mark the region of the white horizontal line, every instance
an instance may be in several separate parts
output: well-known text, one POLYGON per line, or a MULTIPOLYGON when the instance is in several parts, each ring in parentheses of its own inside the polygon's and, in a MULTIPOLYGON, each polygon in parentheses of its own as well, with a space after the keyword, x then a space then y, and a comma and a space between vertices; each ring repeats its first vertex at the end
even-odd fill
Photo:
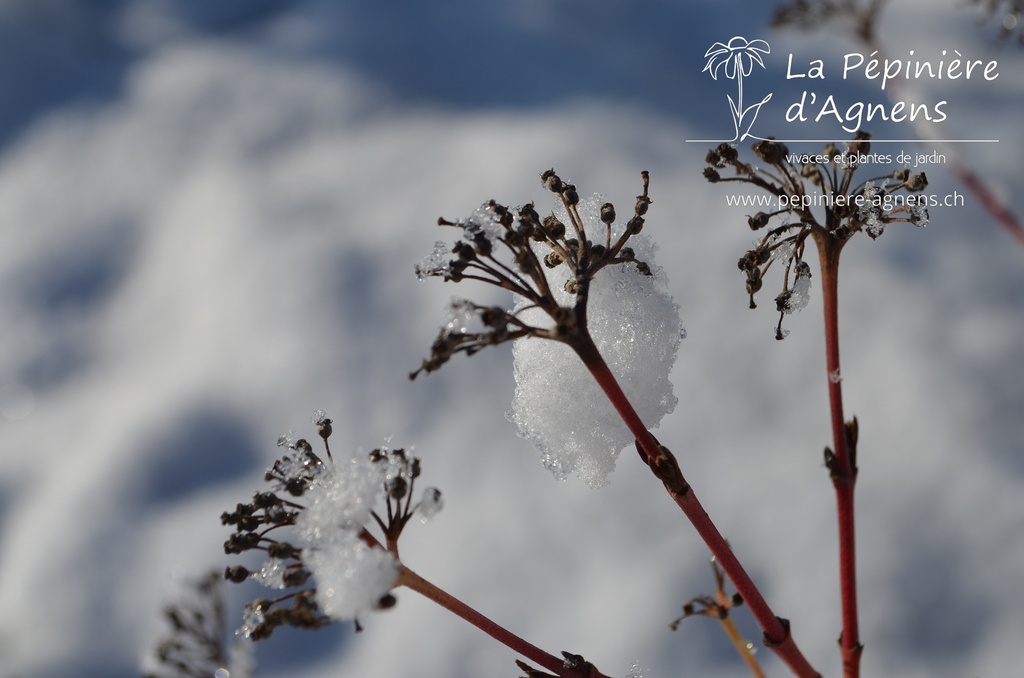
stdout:
MULTIPOLYGON (((991 143, 998 143, 999 139, 886 139, 844 140, 833 138, 825 139, 774 139, 770 141, 789 143, 842 143, 865 142, 873 144, 878 143, 991 143)), ((724 142, 719 139, 695 140, 688 139, 683 142, 690 143, 734 143, 732 142, 724 142)))

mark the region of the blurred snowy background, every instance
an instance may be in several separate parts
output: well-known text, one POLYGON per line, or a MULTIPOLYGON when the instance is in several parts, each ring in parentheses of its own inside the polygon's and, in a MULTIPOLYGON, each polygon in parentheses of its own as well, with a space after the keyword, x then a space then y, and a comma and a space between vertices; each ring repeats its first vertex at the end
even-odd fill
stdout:
MULTIPOLYGON (((705 146, 683 141, 731 135, 723 83, 700 73, 708 46, 737 34, 769 39, 776 77, 788 52, 835 60, 858 47, 841 37, 769 31, 773 3, 539 0, 502 3, 294 0, 2 0, 0 21, 0 678, 119 678, 138 674, 138 659, 161 631, 160 604, 175 579, 226 565, 219 514, 258 489, 280 433, 314 434, 310 414, 323 407, 335 421, 334 449, 416 445, 427 482, 445 491, 446 511, 403 537, 403 557, 412 568, 548 651, 578 651, 611 675, 624 675, 635 660, 652 676, 743 676, 745 671, 714 622, 698 617, 669 632, 682 602, 713 589, 705 548, 630 450, 604 490, 553 480, 505 418, 514 388, 509 349, 492 350, 409 384, 407 375, 427 353, 451 296, 491 294, 414 278, 412 267, 440 236, 435 218, 465 216, 487 198, 551 209, 537 175, 552 166, 587 193, 599 190, 628 213, 643 168, 652 173, 649 227, 688 331, 672 376, 680 403, 658 431, 778 613, 791 619, 796 640, 824 675, 837 675, 839 622, 832 493, 820 452, 829 441, 819 298, 789 324, 790 338, 773 341, 775 278, 769 278, 758 311, 749 311, 736 260, 752 243, 742 208, 725 207, 726 190, 700 179, 705 146)), ((966 207, 934 211, 927 230, 893 227, 876 243, 860 236, 844 252, 840 303, 847 413, 860 417, 859 549, 864 675, 994 677, 1015 673, 1024 629, 1024 294, 1024 250, 968 199, 966 207)), ((316 633, 280 633, 256 649, 260 676, 516 676, 512 652, 409 591, 400 591, 397 609, 369 617, 358 637, 346 626, 316 633)), ((948 136, 1000 138, 1003 143, 961 147, 968 161, 1019 214, 1024 214, 1019 122, 1024 96, 1024 57, 953 1, 896 0, 883 16, 879 37, 893 52, 942 47, 1001 62, 998 80, 919 83, 931 100, 949 98, 948 136)), ((877 89, 832 79, 830 92, 878 101, 877 89)), ((928 170, 936 194, 961 188, 940 165, 928 170)), ((249 588, 231 586, 232 629, 249 588)), ((761 651, 771 675, 785 675, 778 661, 761 651)))

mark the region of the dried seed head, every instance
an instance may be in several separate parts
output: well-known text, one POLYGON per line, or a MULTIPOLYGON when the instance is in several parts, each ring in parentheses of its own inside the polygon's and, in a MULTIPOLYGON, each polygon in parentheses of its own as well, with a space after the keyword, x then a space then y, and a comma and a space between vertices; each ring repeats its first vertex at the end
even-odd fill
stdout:
POLYGON ((610 225, 614 223, 616 216, 614 206, 610 203, 604 203, 600 209, 600 218, 603 223, 607 225, 610 225))

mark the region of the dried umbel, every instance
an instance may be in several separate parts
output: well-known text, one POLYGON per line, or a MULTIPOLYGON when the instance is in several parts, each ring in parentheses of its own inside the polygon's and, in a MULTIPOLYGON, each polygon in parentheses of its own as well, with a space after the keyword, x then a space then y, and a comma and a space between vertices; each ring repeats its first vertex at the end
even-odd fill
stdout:
POLYGON ((794 156, 782 142, 763 140, 753 145, 753 151, 763 165, 741 160, 735 147, 725 143, 707 153, 704 175, 709 182, 738 182, 748 184, 775 196, 778 209, 749 215, 747 222, 752 231, 763 231, 763 235, 738 261, 738 268, 744 274, 750 308, 756 308, 755 295, 761 290, 765 276, 772 266, 784 268, 782 292, 774 298, 780 315, 775 337, 782 340, 788 332, 782 329, 782 318, 805 307, 809 300, 811 269, 805 258, 805 247, 809 237, 816 241, 820 252, 823 247, 837 252, 855 233, 863 232, 873 239, 879 237, 890 223, 904 222, 923 227, 929 223, 928 196, 916 195, 928 186, 926 174, 902 169, 855 182, 854 175, 870 151, 869 134, 858 132, 853 140, 842 146, 830 144, 819 153, 794 156), (723 177, 722 171, 732 169, 735 175, 723 177))
MULTIPOLYGON (((318 456, 306 440, 283 436, 278 443, 286 451, 264 475, 271 489, 256 493, 251 501, 221 515, 222 524, 234 526, 234 532, 224 545, 228 554, 262 551, 264 560, 257 570, 234 564, 226 569, 224 578, 237 583, 252 579, 271 589, 287 592, 277 597, 256 599, 247 603, 240 635, 257 641, 270 636, 279 625, 314 629, 345 619, 356 620, 367 611, 390 608, 396 601, 391 593, 399 573, 398 538, 414 514, 426 519, 441 509, 441 492, 428 487, 416 501, 415 484, 420 474, 420 461, 403 449, 377 448, 368 455, 357 455, 335 461, 318 456), (383 502, 385 510, 379 513, 375 507, 383 502)), ((326 452, 332 430, 330 421, 320 411, 313 417, 326 452)))
POLYGON ((665 273, 654 264, 655 245, 643 231, 650 202, 648 173, 628 219, 618 221, 619 210, 600 195, 581 196, 576 186, 549 169, 541 175, 542 185, 557 196, 554 212, 541 218, 532 202, 514 210, 489 200, 466 221, 440 223, 461 229, 464 237, 449 250, 442 242, 416 269, 420 276, 434 275, 455 282, 477 280, 513 292, 511 309, 459 299, 452 304, 450 320, 437 337, 431 355, 416 372, 436 370, 458 351, 471 355, 483 347, 512 341, 516 390, 510 417, 520 433, 540 451, 542 464, 559 480, 573 474, 594 488, 603 485, 621 450, 636 440, 594 378, 595 363, 605 363, 625 390, 645 427, 653 429, 677 402, 669 376, 681 339, 679 308, 667 293, 665 273))
POLYGON ((599 206, 598 217, 604 231, 598 239, 588 232, 580 212, 581 199, 575 185, 563 181, 552 169, 540 175, 543 186, 558 196, 565 210, 564 220, 552 214, 542 218, 532 202, 513 209, 490 199, 466 219, 453 222, 442 218, 437 223, 461 230, 463 236, 450 248, 442 241, 415 267, 418 278, 432 276, 455 282, 474 280, 510 291, 528 302, 513 313, 497 306, 482 306, 466 300, 454 303, 452 320, 442 329, 432 347, 430 356, 410 377, 438 369, 457 353, 473 354, 485 347, 532 336, 571 343, 586 332, 589 289, 596 274, 609 265, 633 265, 643 275, 652 275, 649 265, 637 259, 634 250, 626 244, 643 229, 650 200, 648 195, 649 175, 643 172, 643 190, 634 203, 633 215, 623 227, 615 230, 616 210, 610 202, 599 206), (572 296, 568 302, 560 301, 549 273, 553 268, 569 272, 560 288, 572 296), (521 311, 537 308, 551 321, 549 327, 524 321, 521 311))

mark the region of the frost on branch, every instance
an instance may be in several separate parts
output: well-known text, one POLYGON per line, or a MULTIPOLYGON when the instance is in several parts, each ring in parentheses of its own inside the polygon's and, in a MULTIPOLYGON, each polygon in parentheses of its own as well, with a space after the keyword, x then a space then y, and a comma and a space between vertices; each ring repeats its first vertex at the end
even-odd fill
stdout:
POLYGON ((453 303, 451 318, 435 339, 430 356, 411 377, 438 369, 458 352, 471 355, 486 347, 513 341, 517 387, 511 417, 521 433, 541 450, 543 463, 560 479, 573 472, 594 488, 604 483, 621 449, 635 441, 580 359, 595 347, 647 427, 654 427, 677 404, 668 378, 682 333, 677 306, 665 292, 665 275, 653 265, 654 245, 641 234, 650 203, 648 173, 642 173, 643 189, 628 220, 617 220, 615 207, 597 196, 582 201, 576 187, 550 170, 540 176, 545 188, 559 197, 554 212, 541 218, 533 202, 513 209, 492 201, 486 202, 468 218, 457 221, 439 220, 439 224, 461 230, 461 237, 449 250, 441 242, 416 268, 417 276, 436 276, 450 282, 479 281, 513 292, 514 305, 511 310, 460 300, 453 303))
MULTIPOLYGON (((517 386, 510 416, 520 433, 541 451, 543 464, 560 480, 573 473, 593 488, 601 486, 613 470, 619 452, 635 440, 580 359, 563 343, 520 340, 513 344, 514 367, 517 386)), ((591 281, 588 309, 588 329, 600 352, 647 427, 656 427, 663 416, 673 410, 677 402, 669 376, 680 343, 681 329, 678 307, 665 291, 666 281, 663 271, 654 266, 655 245, 646 237, 638 234, 630 239, 636 257, 648 265, 649 276, 634 266, 613 266, 602 269, 591 281)), ((589 237, 597 241, 606 225, 600 221, 601 196, 596 195, 579 203, 579 212, 589 237)), ((572 272, 562 265, 548 274, 558 303, 569 306, 574 299, 565 289, 572 272)), ((520 296, 513 311, 530 324, 543 325, 543 315, 520 296)), ((568 220, 564 207, 556 213, 557 219, 568 220)), ((622 226, 612 228, 612 237, 616 238, 622 226)))
POLYGON ((326 453, 326 460, 315 453, 307 440, 282 436, 277 443, 287 451, 264 475, 272 489, 255 494, 252 501, 220 516, 224 524, 233 525, 235 532, 225 543, 225 551, 231 555, 253 550, 263 551, 264 562, 254 572, 239 564, 227 568, 225 578, 238 583, 252 579, 275 591, 276 599, 258 598, 247 603, 239 635, 256 641, 270 636, 276 627, 286 625, 313 629, 341 620, 356 620, 369 611, 391 607, 395 601, 390 592, 400 572, 397 543, 406 524, 416 513, 425 518, 435 515, 443 505, 440 490, 428 487, 420 501, 413 501, 416 479, 420 473, 420 461, 402 449, 378 448, 369 453, 337 458, 330 456, 328 441, 333 429, 331 420, 318 410, 313 419, 326 453), (386 510, 379 512, 376 507, 383 502, 386 510))

